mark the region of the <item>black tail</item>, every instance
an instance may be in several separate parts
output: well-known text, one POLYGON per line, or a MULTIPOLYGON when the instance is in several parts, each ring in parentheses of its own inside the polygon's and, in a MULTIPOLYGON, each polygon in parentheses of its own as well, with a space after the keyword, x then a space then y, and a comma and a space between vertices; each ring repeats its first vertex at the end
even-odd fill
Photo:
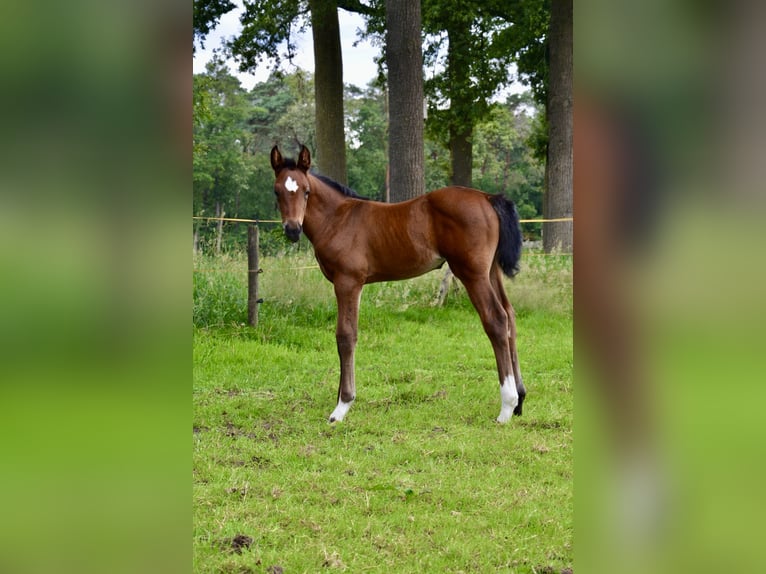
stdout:
POLYGON ((490 201, 498 216, 500 225, 500 233, 496 256, 498 262, 502 270, 508 277, 512 277, 519 272, 519 264, 522 247, 522 235, 517 211, 513 202, 506 198, 501 194, 490 196, 490 201))

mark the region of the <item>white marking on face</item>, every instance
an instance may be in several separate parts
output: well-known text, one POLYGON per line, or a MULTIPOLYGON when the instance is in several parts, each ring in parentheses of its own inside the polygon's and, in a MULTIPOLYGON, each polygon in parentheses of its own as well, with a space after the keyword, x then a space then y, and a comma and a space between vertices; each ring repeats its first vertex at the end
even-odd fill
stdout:
POLYGON ((339 400, 338 404, 335 409, 330 416, 330 423, 341 422, 349 410, 354 401, 352 401, 347 403, 339 400))
POLYGON ((285 188, 292 193, 295 193, 298 189, 298 185, 296 181, 294 180, 289 176, 288 177, 285 183, 285 188))
POLYGON ((519 397, 516 387, 514 375, 510 374, 504 379, 504 383, 500 386, 501 404, 501 410, 499 415, 497 418, 497 422, 504 423, 511 419, 513 411, 518 404, 519 397))

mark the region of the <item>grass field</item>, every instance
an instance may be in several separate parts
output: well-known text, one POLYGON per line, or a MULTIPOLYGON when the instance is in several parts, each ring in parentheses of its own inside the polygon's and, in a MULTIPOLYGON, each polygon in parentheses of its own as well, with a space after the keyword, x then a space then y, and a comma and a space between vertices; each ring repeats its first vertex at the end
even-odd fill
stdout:
POLYGON ((245 326, 245 261, 238 257, 195 259, 193 433, 194 572, 202 572, 482 572, 557 573, 573 567, 572 435, 573 413, 572 366, 572 258, 525 254, 520 275, 506 286, 517 313, 519 358, 528 394, 523 416, 502 427, 494 422, 500 403, 493 353, 477 316, 461 288, 452 292, 443 308, 432 306, 442 275, 439 271, 411 281, 367 286, 363 294, 357 352, 357 400, 344 422, 332 427, 326 421, 336 402, 338 363, 334 340, 335 306, 331 288, 308 255, 263 259, 261 322, 255 330, 245 326))

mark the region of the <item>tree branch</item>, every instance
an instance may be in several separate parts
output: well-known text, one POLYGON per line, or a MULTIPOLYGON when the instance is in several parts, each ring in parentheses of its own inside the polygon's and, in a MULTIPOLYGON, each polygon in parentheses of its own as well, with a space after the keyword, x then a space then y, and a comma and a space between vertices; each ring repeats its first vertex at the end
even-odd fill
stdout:
POLYGON ((350 12, 358 13, 367 16, 374 16, 377 12, 373 6, 364 5, 360 0, 338 0, 337 3, 338 7, 350 12))

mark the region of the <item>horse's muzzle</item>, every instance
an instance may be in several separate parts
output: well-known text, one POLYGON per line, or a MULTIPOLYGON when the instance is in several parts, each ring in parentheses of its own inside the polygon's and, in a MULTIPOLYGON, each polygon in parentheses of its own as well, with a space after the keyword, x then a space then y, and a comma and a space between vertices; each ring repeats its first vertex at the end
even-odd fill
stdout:
POLYGON ((283 226, 285 234, 290 241, 295 242, 299 240, 302 229, 302 225, 298 223, 285 223, 283 226))

